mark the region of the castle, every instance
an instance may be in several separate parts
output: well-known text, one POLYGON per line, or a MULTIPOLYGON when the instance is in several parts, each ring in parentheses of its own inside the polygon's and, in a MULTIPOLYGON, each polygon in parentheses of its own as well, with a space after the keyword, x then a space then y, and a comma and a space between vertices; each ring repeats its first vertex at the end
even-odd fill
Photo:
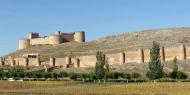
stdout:
POLYGON ((38 45, 51 44, 51 45, 64 43, 65 42, 69 42, 73 41, 80 42, 85 42, 85 32, 81 31, 82 32, 65 33, 62 33, 61 31, 57 31, 59 32, 56 32, 53 34, 47 37, 41 37, 40 38, 39 33, 30 32, 28 35, 28 38, 27 39, 23 39, 19 40, 19 48, 20 50, 28 47, 31 45, 38 45))
MULTIPOLYGON (((47 59, 49 59, 50 60, 45 60, 40 58, 40 54, 31 52, 27 52, 29 53, 24 54, 19 57, 14 57, 0 58, 0 65, 19 66, 27 66, 36 67, 41 66, 56 67, 71 68, 75 68, 84 67, 82 68, 94 67, 97 61, 96 59, 96 55, 95 54, 83 55, 70 56, 68 55, 64 57, 58 58, 53 56, 47 59)), ((41 45, 48 44, 52 45, 64 43, 73 41, 81 43, 81 42, 85 42, 85 32, 79 32, 67 33, 63 33, 59 31, 48 37, 39 37, 39 34, 37 33, 30 32, 27 39, 19 40, 19 48, 20 50, 28 47, 31 45, 41 45)), ((110 53, 106 53, 105 56, 107 60, 108 64, 115 64, 140 63, 148 63, 150 59, 150 49, 139 48, 138 50, 127 50, 120 52, 110 53)), ((170 61, 175 57, 182 61, 189 60, 190 58, 190 46, 181 45, 180 46, 174 47, 161 47, 160 50, 161 62, 170 61)))

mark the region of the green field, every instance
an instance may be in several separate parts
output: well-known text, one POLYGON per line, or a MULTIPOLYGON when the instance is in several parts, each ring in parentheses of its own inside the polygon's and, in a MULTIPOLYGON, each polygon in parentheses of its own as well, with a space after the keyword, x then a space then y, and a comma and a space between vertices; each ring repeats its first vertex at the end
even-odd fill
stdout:
POLYGON ((103 84, 105 83, 100 84, 88 83, 84 83, 73 81, 39 81, 19 82, 14 82, 0 81, 0 95, 189 95, 190 91, 190 83, 188 82, 179 82, 171 83, 167 82, 163 83, 128 83, 130 84, 124 83, 109 83, 103 84))

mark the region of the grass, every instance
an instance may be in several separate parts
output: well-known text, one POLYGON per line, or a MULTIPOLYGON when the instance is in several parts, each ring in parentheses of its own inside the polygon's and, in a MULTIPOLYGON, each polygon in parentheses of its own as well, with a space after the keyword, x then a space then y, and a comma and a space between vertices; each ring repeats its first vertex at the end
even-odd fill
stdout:
POLYGON ((4 84, 2 85, 0 85, 0 95, 189 95, 190 91, 190 83, 174 82, 176 83, 128 83, 130 84, 122 83, 111 83, 101 84, 85 83, 85 84, 73 81, 56 82, 50 81, 42 81, 34 82, 36 81, 32 81, 30 82, 23 82, 23 84, 30 84, 30 86, 26 85, 23 86, 27 86, 19 89, 15 91, 10 91, 12 90, 6 91, 5 89, 1 89, 5 86, 5 87, 5 88, 13 86, 12 87, 12 88, 16 89, 19 87, 20 83, 16 82, 0 82, 0 84, 4 84), (33 88, 33 90, 32 90, 29 88, 27 88, 32 86, 33 88), (38 87, 38 89, 34 89, 34 88, 38 87), (40 89, 40 87, 43 87, 43 89, 40 89), (6 86, 4 85, 9 85, 10 86, 6 86), (26 89, 27 90, 22 90, 22 89, 26 89), (2 91, 5 90, 5 92, 2 91), (45 90, 44 88, 45 86, 45 90))
POLYGON ((35 88, 44 87, 51 87, 64 86, 71 85, 79 83, 75 81, 32 81, 18 82, 12 82, 4 81, 0 81, 0 90, 5 90, 10 89, 14 90, 27 89, 35 88))

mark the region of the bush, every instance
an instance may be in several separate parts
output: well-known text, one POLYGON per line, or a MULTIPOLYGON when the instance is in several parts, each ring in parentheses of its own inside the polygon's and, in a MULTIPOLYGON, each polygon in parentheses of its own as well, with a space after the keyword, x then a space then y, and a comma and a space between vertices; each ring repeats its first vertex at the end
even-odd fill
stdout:
POLYGON ((36 78, 43 78, 44 74, 40 72, 36 72, 35 75, 36 78))
POLYGON ((110 75, 112 79, 118 79, 121 75, 122 74, 117 72, 113 72, 109 74, 112 74, 110 75))
POLYGON ((53 78, 57 79, 58 77, 58 73, 54 72, 53 74, 53 78))
POLYGON ((24 78, 26 76, 25 72, 20 72, 15 74, 17 75, 18 74, 19 77, 24 78))
POLYGON ((68 77, 68 73, 66 72, 60 72, 59 75, 59 77, 63 78, 64 77, 68 77))
POLYGON ((127 79, 131 79, 131 75, 128 73, 122 73, 121 76, 122 78, 127 79))
POLYGON ((52 78, 52 73, 50 72, 46 72, 45 74, 44 72, 44 77, 47 78, 52 78))
POLYGON ((177 79, 187 79, 187 75, 183 72, 182 71, 178 71, 177 74, 177 79))
POLYGON ((131 78, 137 79, 137 78, 141 77, 141 74, 134 72, 136 73, 132 73, 131 76, 131 78))
POLYGON ((27 72, 26 75, 26 77, 31 78, 35 77, 33 72, 27 72))
POLYGON ((72 72, 73 73, 69 73, 69 78, 75 80, 78 78, 77 74, 72 72))
POLYGON ((170 78, 175 79, 186 79, 187 77, 187 76, 184 72, 180 71, 174 71, 169 74, 170 78))
POLYGON ((97 80, 97 78, 95 74, 94 73, 90 73, 89 78, 90 76, 90 80, 97 80))

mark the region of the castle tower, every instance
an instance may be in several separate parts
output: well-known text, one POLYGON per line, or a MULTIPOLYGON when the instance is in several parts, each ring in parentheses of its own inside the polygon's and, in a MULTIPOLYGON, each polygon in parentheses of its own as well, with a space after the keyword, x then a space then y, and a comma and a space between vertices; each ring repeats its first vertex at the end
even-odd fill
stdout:
POLYGON ((71 63, 71 58, 72 57, 68 56, 66 58, 66 64, 68 67, 71 63))
POLYGON ((14 58, 12 58, 11 57, 10 62, 11 60, 10 65, 13 66, 15 65, 15 61, 14 58))
POLYGON ((36 64, 37 62, 36 66, 40 66, 41 64, 39 56, 36 60, 36 64))
POLYGON ((75 63, 74 61, 74 66, 75 68, 79 68, 80 66, 80 59, 78 58, 76 58, 74 59, 75 63))
POLYGON ((30 46, 30 40, 28 39, 21 39, 23 40, 19 40, 19 50, 26 48, 29 46, 30 46))
POLYGON ((125 53, 120 53, 119 56, 119 60, 120 62, 118 63, 123 64, 125 63, 125 53))
POLYGON ((40 38, 39 37, 39 33, 29 32, 28 35, 28 39, 40 38))
POLYGON ((74 35, 74 41, 79 42, 85 42, 85 32, 81 31, 83 32, 75 32, 74 35))
POLYGON ((50 67, 55 67, 55 58, 50 58, 50 65, 49 63, 50 67))
POLYGON ((185 45, 180 45, 179 49, 180 47, 180 52, 179 56, 180 60, 185 60, 186 58, 186 49, 185 45))
POLYGON ((160 54, 162 63, 163 62, 165 61, 165 48, 163 47, 161 47, 160 54))
POLYGON ((29 66, 29 59, 28 58, 24 58, 24 59, 25 64, 24 62, 25 66, 29 66))
POLYGON ((56 34, 58 33, 54 34, 53 35, 49 37, 49 44, 61 44, 63 41, 63 36, 60 34, 56 34))
POLYGON ((144 63, 144 52, 143 48, 142 48, 138 50, 139 56, 139 63, 144 63))

